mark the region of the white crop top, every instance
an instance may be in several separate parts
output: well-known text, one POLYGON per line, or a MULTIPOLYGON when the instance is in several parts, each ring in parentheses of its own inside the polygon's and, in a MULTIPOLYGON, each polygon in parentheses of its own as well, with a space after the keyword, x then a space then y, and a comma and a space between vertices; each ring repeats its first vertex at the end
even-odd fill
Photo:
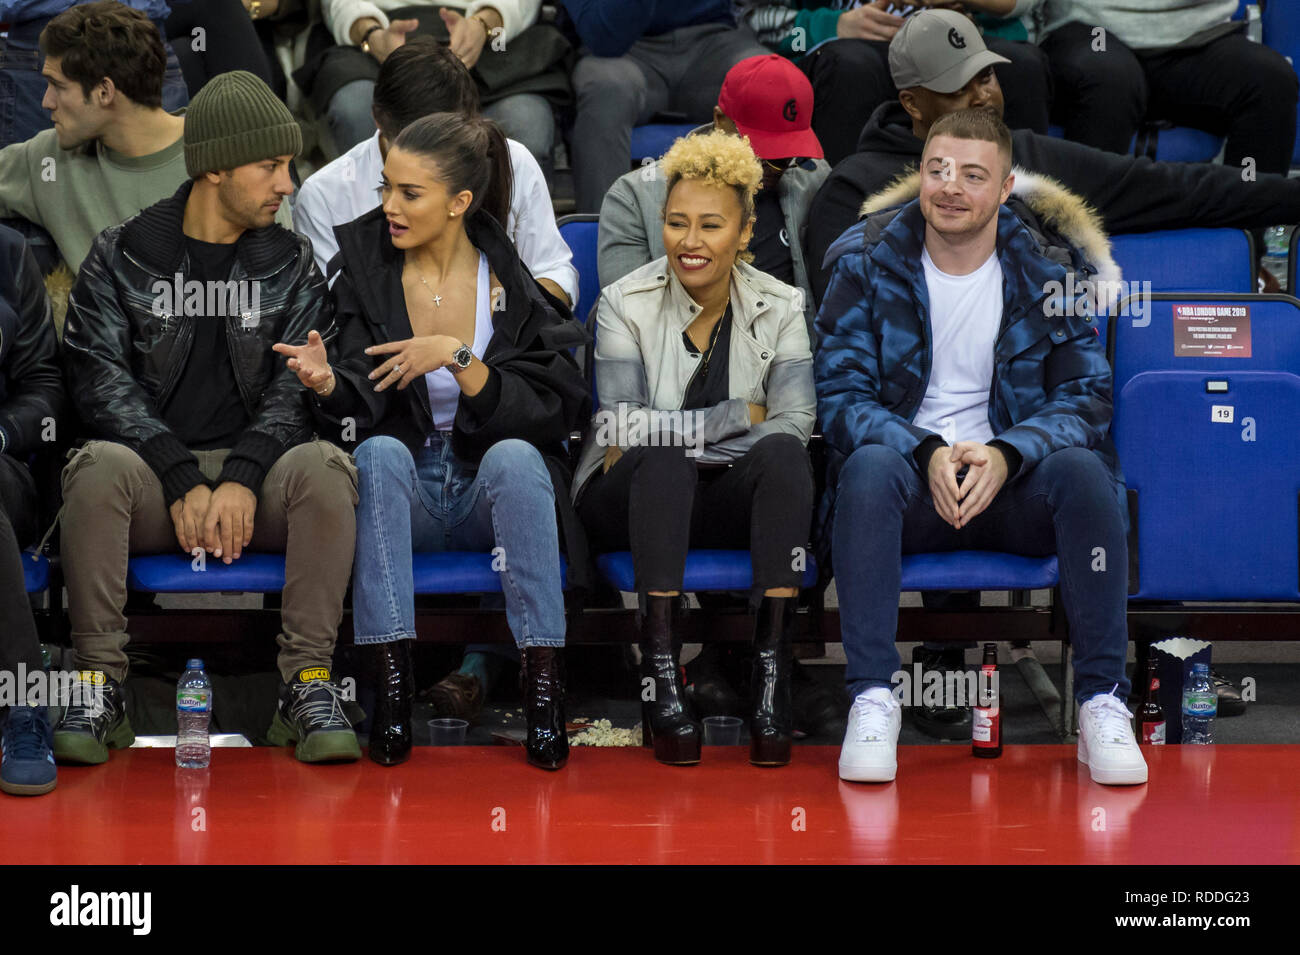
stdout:
MULTIPOLYGON (((425 379, 435 430, 448 431, 452 429, 461 392, 455 376, 445 367, 426 374, 425 379)), ((490 276, 487 257, 480 251, 475 310, 475 324, 474 339, 470 346, 474 354, 481 359, 493 334, 492 309, 490 290, 490 276)))

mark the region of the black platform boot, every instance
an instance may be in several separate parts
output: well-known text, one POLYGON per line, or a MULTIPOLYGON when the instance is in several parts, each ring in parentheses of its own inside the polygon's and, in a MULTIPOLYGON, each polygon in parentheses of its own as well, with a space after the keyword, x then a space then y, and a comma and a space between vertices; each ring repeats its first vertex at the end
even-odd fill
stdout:
POLYGON ((641 655, 643 745, 653 745, 656 760, 673 765, 688 765, 700 762, 702 733, 700 724, 694 721, 688 709, 672 627, 673 608, 679 597, 648 596, 647 611, 641 625, 640 647, 641 655), (653 698, 646 700, 647 688, 653 685, 653 698))
POLYGON ((369 753, 372 760, 383 765, 395 765, 408 760, 412 744, 412 702, 414 694, 414 671, 410 640, 402 640, 370 645, 375 676, 375 711, 372 718, 369 739, 369 753))
POLYGON ((752 704, 750 727, 751 745, 750 760, 752 764, 762 766, 780 766, 788 764, 791 758, 793 719, 791 698, 792 682, 792 656, 789 633, 796 605, 796 598, 764 597, 758 611, 755 634, 751 692, 752 704))
POLYGON ((525 700, 526 738, 527 759, 530 764, 549 770, 557 770, 565 765, 569 752, 564 711, 564 685, 561 650, 553 647, 526 647, 521 657, 525 700))

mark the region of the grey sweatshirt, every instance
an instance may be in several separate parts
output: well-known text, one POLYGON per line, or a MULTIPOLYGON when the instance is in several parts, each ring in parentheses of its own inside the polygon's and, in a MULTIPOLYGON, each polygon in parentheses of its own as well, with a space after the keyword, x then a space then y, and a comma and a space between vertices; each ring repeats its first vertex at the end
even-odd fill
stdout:
POLYGON ((1047 0, 1045 10, 1045 34, 1070 21, 1102 27, 1132 49, 1139 50, 1172 47, 1205 30, 1230 20, 1238 7, 1238 0, 1047 0))

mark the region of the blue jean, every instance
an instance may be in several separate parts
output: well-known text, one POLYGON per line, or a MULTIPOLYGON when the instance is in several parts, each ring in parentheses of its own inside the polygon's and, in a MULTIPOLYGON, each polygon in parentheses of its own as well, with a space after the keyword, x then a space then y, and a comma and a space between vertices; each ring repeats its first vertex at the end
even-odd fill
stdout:
MULTIPOLYGON (((52 125, 49 113, 41 105, 48 84, 41 74, 43 55, 38 48, 37 41, 48 20, 16 24, 6 39, 0 42, 0 147, 26 141, 52 125)), ((170 112, 188 105, 189 97, 178 59, 170 44, 164 42, 167 58, 162 92, 163 108, 170 112)))
POLYGON ((490 551, 498 548, 508 624, 519 647, 564 645, 565 623, 554 491, 542 454, 526 441, 511 439, 492 444, 477 467, 454 456, 449 438, 438 432, 414 457, 402 442, 382 435, 361 443, 353 455, 359 472, 356 551, 353 576, 353 619, 355 644, 372 644, 415 638, 412 551, 490 551))
POLYGON ((937 515, 928 486, 910 462, 892 448, 871 444, 855 451, 844 464, 839 481, 831 535, 848 687, 853 697, 873 686, 890 687, 900 662, 896 642, 902 554, 974 549, 1059 558, 1061 592, 1074 652, 1076 698, 1081 702, 1118 684, 1117 694, 1124 700, 1130 689, 1125 670, 1127 647, 1127 541, 1113 478, 1101 460, 1088 449, 1070 448, 1054 452, 1000 490, 987 509, 958 531, 937 515))

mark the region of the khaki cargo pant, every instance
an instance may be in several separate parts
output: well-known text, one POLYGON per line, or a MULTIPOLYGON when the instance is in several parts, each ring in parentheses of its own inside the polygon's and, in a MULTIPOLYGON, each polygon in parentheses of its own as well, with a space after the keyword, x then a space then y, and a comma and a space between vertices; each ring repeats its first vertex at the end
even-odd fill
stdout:
MULTIPOLYGON (((127 567, 129 555, 181 552, 158 477, 136 452, 118 443, 92 440, 74 455, 61 476, 65 504, 61 521, 61 552, 68 591, 72 637, 80 668, 98 670, 121 682, 127 674, 125 601, 127 597, 127 567)), ((304 666, 330 666, 354 554, 357 472, 350 455, 327 441, 314 441, 295 446, 278 459, 267 474, 259 495, 249 550, 286 554, 286 581, 282 599, 279 669, 286 682, 304 666)), ((228 450, 194 452, 205 477, 215 481, 228 450)))

